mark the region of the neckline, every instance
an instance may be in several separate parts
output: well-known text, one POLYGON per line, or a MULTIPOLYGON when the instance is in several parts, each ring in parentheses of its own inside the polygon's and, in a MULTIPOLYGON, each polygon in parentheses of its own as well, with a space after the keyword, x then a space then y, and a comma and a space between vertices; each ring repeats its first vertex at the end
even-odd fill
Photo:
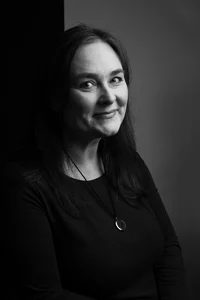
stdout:
MULTIPOLYGON (((66 179, 79 183, 77 182, 82 183, 88 183, 83 179, 77 179, 72 177, 65 174, 65 178, 68 178, 66 179)), ((106 174, 105 176, 105 173, 104 173, 99 176, 93 179, 87 180, 89 183, 92 183, 102 179, 105 178, 106 174)))

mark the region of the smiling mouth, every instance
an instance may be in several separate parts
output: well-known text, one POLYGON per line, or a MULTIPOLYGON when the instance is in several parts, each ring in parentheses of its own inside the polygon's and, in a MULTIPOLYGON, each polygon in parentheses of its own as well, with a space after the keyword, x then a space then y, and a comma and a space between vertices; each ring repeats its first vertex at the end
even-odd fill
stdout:
POLYGON ((95 117, 108 119, 111 118, 116 114, 117 110, 115 110, 117 109, 106 112, 99 113, 95 114, 95 117))

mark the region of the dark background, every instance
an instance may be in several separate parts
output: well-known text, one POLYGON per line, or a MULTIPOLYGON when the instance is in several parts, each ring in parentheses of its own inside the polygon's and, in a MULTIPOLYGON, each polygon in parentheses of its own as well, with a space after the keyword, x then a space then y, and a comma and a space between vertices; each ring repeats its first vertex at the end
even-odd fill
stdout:
POLYGON ((193 0, 176 0, 160 1, 156 0, 96 1, 88 0, 80 1, 76 0, 36 1, 15 1, 11 0, 5 10, 5 22, 3 42, 8 55, 8 90, 7 97, 2 99, 2 148, 3 152, 1 163, 6 161, 5 155, 10 155, 11 151, 18 146, 23 138, 28 135, 32 127, 33 105, 38 93, 40 71, 44 56, 50 55, 55 45, 58 33, 78 23, 83 22, 109 30, 120 38, 128 52, 132 69, 132 81, 131 90, 132 106, 138 149, 151 171, 166 207, 179 237, 187 270, 187 280, 191 300, 197 300, 200 296, 200 284, 199 280, 200 260, 199 256, 200 250, 200 196, 199 192, 200 180, 200 115, 200 62, 199 58, 200 44, 200 2, 193 0))
POLYGON ((17 147, 22 139, 27 136, 32 128, 33 110, 34 104, 39 94, 40 80, 43 68, 44 59, 51 55, 56 44, 59 33, 64 31, 64 4, 63 0, 50 1, 46 0, 41 1, 37 0, 31 1, 18 1, 10 0, 6 10, 6 43, 8 50, 8 100, 5 104, 6 108, 7 142, 6 147, 9 152, 17 147))

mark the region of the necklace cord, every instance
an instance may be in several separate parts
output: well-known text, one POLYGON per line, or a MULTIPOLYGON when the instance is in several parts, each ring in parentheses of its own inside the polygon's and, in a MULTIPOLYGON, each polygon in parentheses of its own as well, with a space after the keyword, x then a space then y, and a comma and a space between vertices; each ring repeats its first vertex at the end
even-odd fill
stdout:
POLYGON ((75 163, 67 152, 66 153, 70 160, 84 179, 87 185, 96 197, 101 202, 104 207, 104 208, 111 217, 115 216, 114 217, 116 221, 118 219, 116 215, 116 211, 114 206, 113 199, 112 200, 110 189, 109 190, 109 194, 110 196, 113 209, 113 213, 114 211, 113 215, 108 209, 104 202, 102 201, 100 197, 89 183, 85 176, 84 175, 75 163))

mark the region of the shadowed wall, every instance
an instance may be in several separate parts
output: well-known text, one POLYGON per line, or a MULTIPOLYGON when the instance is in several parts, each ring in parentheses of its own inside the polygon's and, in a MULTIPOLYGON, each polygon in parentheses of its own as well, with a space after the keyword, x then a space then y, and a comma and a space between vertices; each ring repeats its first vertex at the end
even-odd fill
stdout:
POLYGON ((109 30, 120 38, 127 50, 130 60, 132 71, 132 83, 130 92, 132 100, 132 105, 138 149, 145 160, 153 176, 180 240, 186 265, 188 286, 191 300, 197 300, 200 296, 199 278, 200 262, 199 254, 200 250, 200 196, 199 192, 200 178, 199 172, 200 168, 200 89, 200 63, 199 59, 200 47, 200 2, 192 0, 155 1, 139 0, 91 1, 65 0, 65 29, 82 22, 109 30))

